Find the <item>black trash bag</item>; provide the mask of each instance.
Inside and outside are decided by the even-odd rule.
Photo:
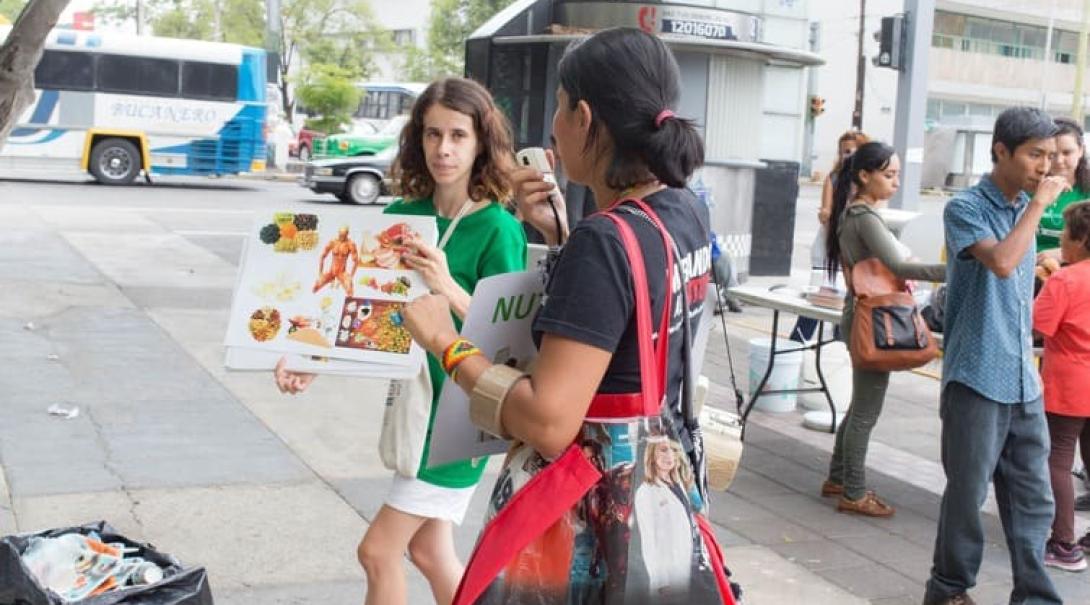
[[[152,545],[135,542],[121,535],[104,520],[82,526],[52,529],[34,534],[12,535],[0,539],[0,605],[63,605],[67,602],[54,592],[45,590],[21,560],[21,555],[27,550],[31,537],[55,537],[72,533],[86,535],[95,531],[107,543],[119,542],[140,551],[131,554],[157,564],[164,572],[164,579],[154,584],[122,588],[78,601],[79,605],[214,605],[206,571],[203,567],[185,568],[171,555],[157,551]]]

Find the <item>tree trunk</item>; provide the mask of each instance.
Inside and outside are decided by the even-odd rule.
[[[25,108],[34,100],[34,70],[41,57],[47,36],[56,24],[62,11],[68,6],[70,0],[30,0],[18,17],[5,42],[0,48],[0,151],[13,127]]]

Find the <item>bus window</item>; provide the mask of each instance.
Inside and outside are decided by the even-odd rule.
[[[35,70],[34,82],[38,88],[56,90],[92,90],[94,86],[93,56],[87,53],[46,50]]]
[[[234,101],[238,94],[238,70],[236,66],[222,64],[191,62],[185,62],[182,67],[182,80],[181,89],[183,98],[207,99],[229,101]]]
[[[161,59],[116,55],[101,55],[98,62],[98,89],[107,92],[173,97],[178,95],[179,65],[177,61]]]

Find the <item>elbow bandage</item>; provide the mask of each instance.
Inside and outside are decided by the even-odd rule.
[[[509,440],[512,436],[504,429],[501,416],[504,401],[512,389],[526,374],[518,370],[502,364],[490,366],[477,380],[470,398],[470,418],[474,425],[490,434]]]

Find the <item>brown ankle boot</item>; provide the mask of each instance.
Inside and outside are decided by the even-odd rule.
[[[895,512],[894,508],[880,500],[873,491],[867,491],[863,497],[858,500],[849,500],[842,494],[838,501],[837,508],[838,512],[845,512],[859,514],[872,517],[883,518],[892,517]]]
[[[821,485],[821,497],[839,496],[843,494],[843,485],[827,480]]]

